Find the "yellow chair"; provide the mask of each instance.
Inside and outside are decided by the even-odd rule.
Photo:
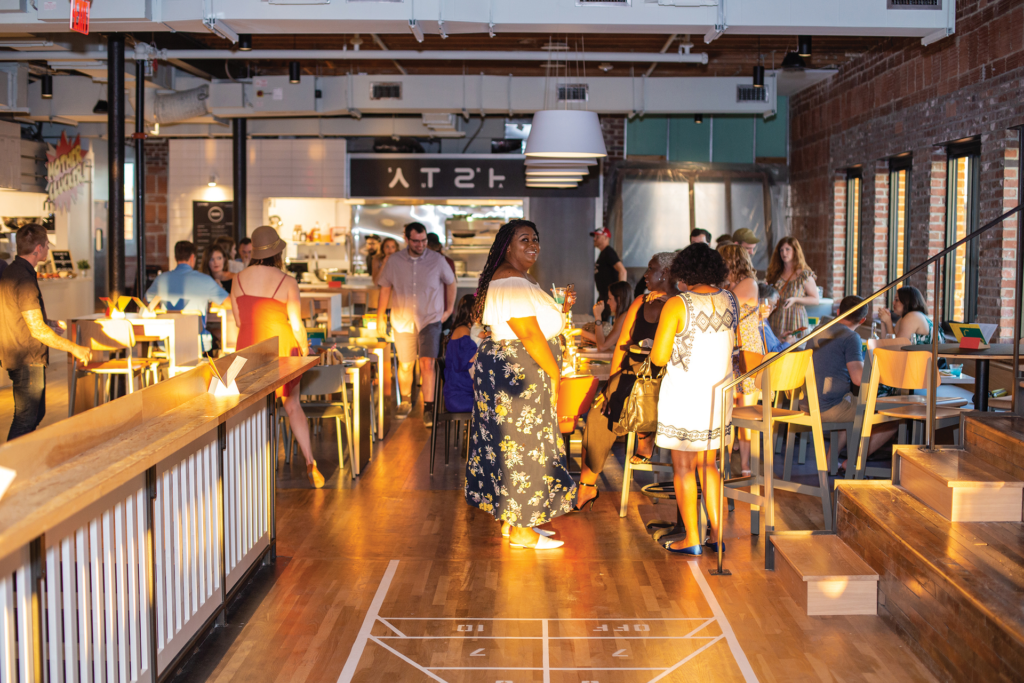
[[[91,334],[85,345],[95,352],[123,352],[125,357],[94,361],[80,366],[77,359],[73,359],[71,372],[73,378],[69,400],[69,417],[73,416],[76,399],[77,382],[79,378],[92,375],[96,381],[96,396],[99,396],[98,379],[104,377],[103,403],[109,400],[111,378],[116,375],[125,376],[127,393],[134,393],[134,378],[137,373],[143,382],[147,373],[156,380],[155,374],[159,364],[159,359],[151,358],[133,358],[133,350],[138,342],[131,322],[125,319],[103,319],[91,323],[98,329]],[[82,324],[76,327],[76,343],[82,345]]]
[[[751,476],[727,479],[725,497],[749,503],[751,507],[751,529],[754,534],[760,533],[760,506],[766,506],[766,530],[774,529],[774,492],[776,488],[821,499],[825,530],[831,530],[833,526],[831,501],[820,411],[811,350],[792,351],[764,372],[758,374],[756,384],[763,397],[770,397],[760,405],[735,407],[732,414],[732,427],[748,429],[762,433],[766,447],[762,463],[760,438],[751,439]],[[819,480],[818,487],[774,479],[774,431],[777,425],[809,427],[812,435]],[[770,399],[774,392],[793,392],[798,395],[802,389],[807,398],[808,410],[785,409],[773,406]],[[750,492],[736,490],[750,486]],[[765,489],[764,496],[759,492],[762,485]]]

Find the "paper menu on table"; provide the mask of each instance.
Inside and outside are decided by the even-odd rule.
[[[0,498],[1,500],[6,491],[10,486],[16,476],[16,471],[12,469],[0,466]]]

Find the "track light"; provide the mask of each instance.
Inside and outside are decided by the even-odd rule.
[[[753,87],[758,88],[764,88],[764,78],[765,70],[762,65],[759,64],[753,67],[753,77],[752,81]]]
[[[100,99],[94,106],[92,112],[95,114],[108,114],[108,101]]]
[[[212,173],[209,177],[208,186],[211,187],[216,187],[217,185],[217,175]]]
[[[797,54],[802,57],[809,57],[812,53],[812,37],[808,35],[798,36],[798,47]]]
[[[299,84],[301,79],[300,62],[295,61],[289,63],[289,82],[293,84]]]
[[[252,51],[252,34],[239,34],[238,47],[239,51]]]
[[[415,19],[409,19],[409,28],[411,32],[417,41],[417,42],[422,43],[424,40],[424,35],[422,30]]]
[[[698,124],[702,124],[703,120],[703,115],[701,114],[695,114],[694,117],[694,123],[700,125]]]
[[[44,99],[52,99],[53,95],[53,82],[52,75],[48,74],[44,74],[41,78],[41,97]]]

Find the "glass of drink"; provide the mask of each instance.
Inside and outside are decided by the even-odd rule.
[[[555,302],[561,305],[565,303],[567,287],[552,287],[552,294]]]

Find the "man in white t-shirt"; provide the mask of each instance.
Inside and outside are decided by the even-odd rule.
[[[405,226],[407,248],[393,254],[385,263],[378,282],[381,288],[378,306],[377,330],[386,330],[387,310],[391,304],[391,319],[399,365],[399,382],[402,398],[400,413],[407,414],[411,406],[414,363],[419,362],[425,426],[431,426],[435,376],[435,360],[440,350],[441,323],[451,315],[456,293],[456,284],[453,271],[441,254],[427,249],[427,230],[421,223],[415,222]]]

